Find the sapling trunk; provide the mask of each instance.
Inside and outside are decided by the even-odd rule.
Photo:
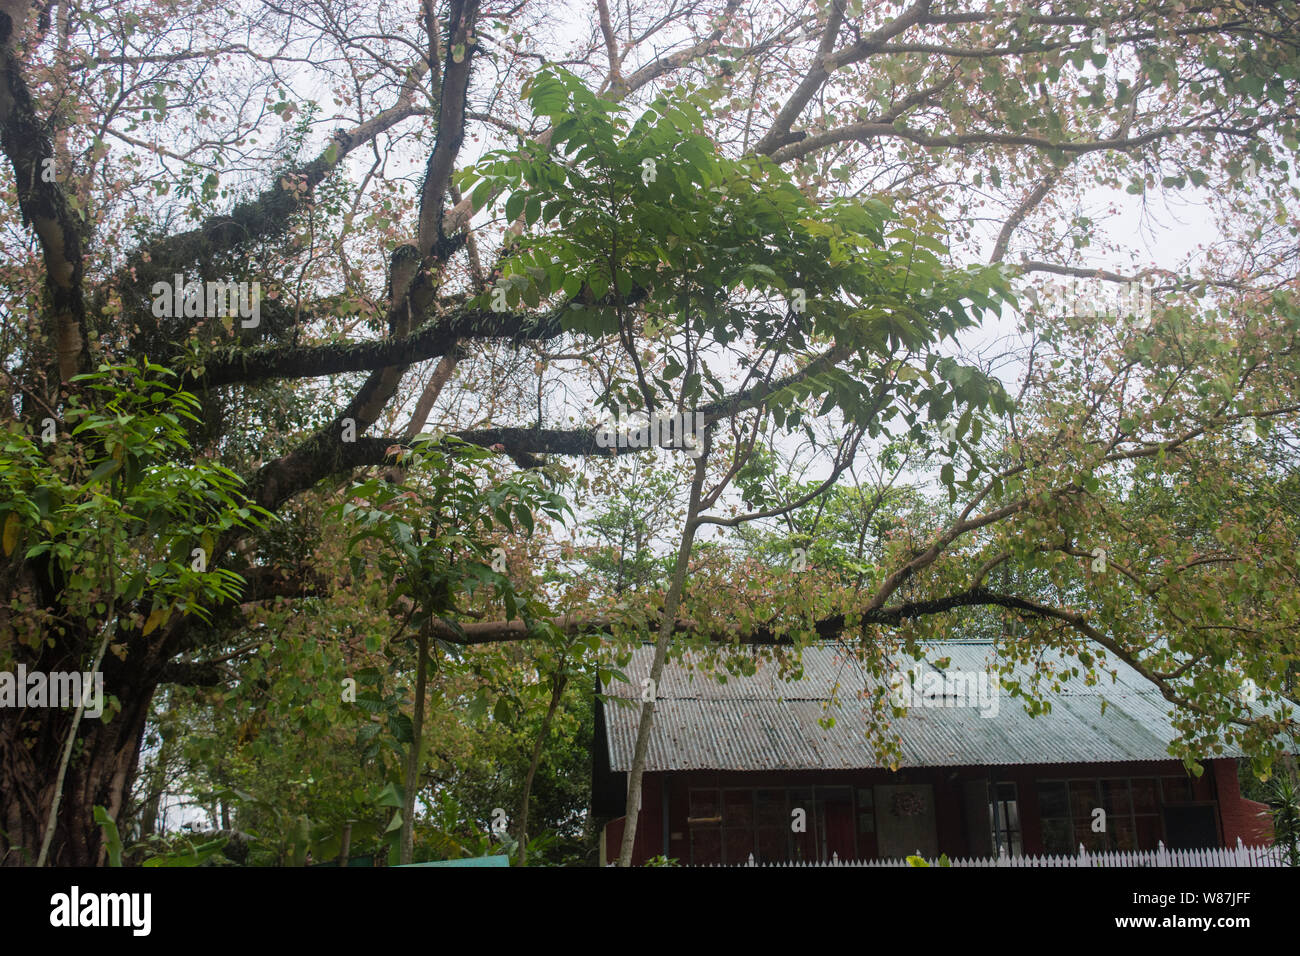
[[[525,865],[527,858],[527,834],[530,796],[533,782],[540,763],[542,748],[547,737],[567,681],[566,675],[557,674],[553,681],[549,705],[534,745],[533,752],[523,788],[518,815],[519,824],[517,830],[519,846],[519,865]]]
[[[703,450],[695,464],[695,473],[690,492],[687,517],[680,540],[676,564],[665,603],[650,676],[651,692],[648,699],[643,699],[632,766],[629,773],[625,823],[618,867],[630,867],[642,791],[642,780],[652,728],[657,690],[665,665],[685,584],[690,556],[696,531],[710,442],[706,432]]]
[[[412,724],[412,740],[407,762],[400,853],[399,859],[401,864],[412,863],[413,847],[413,817],[418,781],[427,678],[427,667],[429,640],[429,629],[426,625],[421,628],[417,641],[418,647],[417,677],[414,714]]]

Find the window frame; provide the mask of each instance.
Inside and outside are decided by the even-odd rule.
[[[860,784],[850,783],[793,785],[777,784],[734,786],[687,786],[687,805],[688,852],[691,865],[709,865],[697,858],[697,835],[705,831],[717,833],[719,864],[724,865],[744,864],[751,853],[756,863],[766,861],[761,852],[760,831],[771,833],[776,827],[759,811],[758,792],[780,793],[785,850],[782,861],[797,862],[803,858],[796,856],[796,835],[791,828],[791,813],[796,806],[806,810],[806,833],[814,849],[816,862],[824,862],[830,859],[829,840],[822,800],[833,793],[837,801],[849,803],[853,845],[851,858],[857,859],[862,851],[858,825],[859,813],[874,813],[874,801],[865,807],[859,797]],[[748,824],[729,824],[727,818],[728,794],[749,793],[750,811]],[[748,831],[750,848],[743,859],[731,860],[727,851],[728,835]],[[696,794],[712,794],[718,817],[692,817]],[[798,794],[798,803],[793,802],[792,794]]]
[[[1006,844],[1009,856],[1021,856],[1024,850],[1023,819],[1019,802],[1018,786],[1015,781],[990,780],[988,809],[994,856],[1000,855],[1001,849]],[[1009,818],[1004,820],[1004,807],[1009,803],[1015,806],[1015,824],[1013,827]],[[1011,787],[1011,800],[1004,799],[1000,791],[1002,787]]]
[[[1039,800],[1039,816],[1040,836],[1044,853],[1078,853],[1077,828],[1081,822],[1090,825],[1090,820],[1075,820],[1072,784],[1087,783],[1092,785],[1094,802],[1091,807],[1106,810],[1107,828],[1100,834],[1102,846],[1093,852],[1123,852],[1152,849],[1141,845],[1140,834],[1147,831],[1139,827],[1139,818],[1145,822],[1156,821],[1158,828],[1157,842],[1168,842],[1163,810],[1168,806],[1185,806],[1197,803],[1218,806],[1215,801],[1198,801],[1195,796],[1194,783],[1190,778],[1166,773],[1154,772],[1144,774],[1114,775],[1090,777],[1061,777],[1039,778],[1035,780],[1035,793]],[[1064,785],[1066,816],[1043,814],[1041,791],[1045,785]],[[1047,846],[1045,831],[1049,822],[1068,824],[1072,844],[1068,851],[1054,850]],[[1120,814],[1108,808],[1103,789],[1103,783],[1123,782],[1127,801],[1127,812]],[[1155,806],[1153,810],[1139,810],[1134,781],[1150,781],[1154,784]],[[1119,848],[1111,820],[1125,820],[1132,835],[1133,847]],[[1174,785],[1184,798],[1176,800],[1166,800],[1167,786],[1172,794]],[[1166,784],[1175,780],[1182,781],[1176,785]]]

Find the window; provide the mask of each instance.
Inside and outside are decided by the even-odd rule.
[[[1110,849],[1129,851],[1136,849],[1135,824],[1133,819],[1130,783],[1129,779],[1104,779],[1100,781],[1101,793],[1100,807],[1104,810],[1107,827],[1110,837]]]
[[[790,817],[786,811],[786,792],[778,789],[759,789],[755,794],[757,845],[755,855],[756,860],[771,861],[785,861],[789,859],[789,842],[787,834],[790,830]]]
[[[1010,782],[996,783],[991,790],[992,801],[989,806],[990,823],[992,831],[994,852],[999,853],[1004,846],[1009,855],[1021,855],[1023,851],[1016,785]]]
[[[1185,776],[1161,778],[1161,786],[1163,794],[1163,801],[1166,805],[1171,804],[1182,804],[1190,802],[1194,799],[1192,781],[1190,777]]]
[[[755,852],[755,814],[754,809],[755,791],[746,789],[723,789],[723,862],[742,862]]]
[[[1188,803],[1194,797],[1189,777],[1158,777],[1047,780],[1038,782],[1038,794],[1044,851],[1056,854],[1076,854],[1080,844],[1090,851],[1154,849],[1164,835],[1161,813],[1163,807]],[[1094,833],[1094,819],[1100,824],[1101,816],[1094,813],[1098,809],[1104,811],[1105,830]]]
[[[1162,838],[1163,830],[1160,813],[1161,809],[1161,800],[1157,778],[1132,778],[1131,783],[1131,796],[1133,809],[1135,833],[1134,837],[1135,849],[1153,849]]]
[[[690,789],[688,796],[688,822],[691,864],[746,863],[752,853],[756,862],[829,859],[835,853],[843,860],[856,857],[855,810],[871,815],[871,803],[855,805],[853,789],[846,787],[767,788],[724,788]],[[793,810],[802,809],[803,831],[792,830]]]
[[[691,848],[691,861],[696,864],[722,863],[722,807],[720,791],[713,789],[702,790],[693,789],[689,791],[688,812],[688,824]]]
[[[871,787],[856,789],[857,803],[858,832],[859,836],[874,834],[875,830],[874,811],[874,792]]]

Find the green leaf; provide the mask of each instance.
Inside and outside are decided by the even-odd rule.
[[[105,807],[96,805],[93,811],[94,821],[103,829],[109,867],[122,867],[122,854],[123,848],[118,828]]]
[[[93,484],[115,473],[120,469],[121,465],[120,461],[113,459],[109,459],[99,464],[91,473],[86,484]]]
[[[528,197],[523,191],[516,191],[511,194],[506,203],[505,208],[505,217],[508,222],[514,222],[524,207]]]
[[[10,555],[16,547],[21,526],[21,520],[16,512],[10,512],[5,521],[3,532],[3,549],[6,556]]]
[[[534,522],[533,515],[525,505],[519,503],[514,506],[514,513],[520,524],[524,526],[528,534],[532,535],[534,528]]]
[[[400,743],[408,744],[413,742],[413,724],[411,718],[405,714],[399,713],[390,716],[389,725],[395,740]]]

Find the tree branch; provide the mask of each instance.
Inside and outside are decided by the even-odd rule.
[[[559,317],[571,308],[567,304],[545,314],[501,313],[467,308],[430,320],[409,335],[376,341],[308,346],[279,345],[250,349],[227,349],[216,353],[206,361],[202,372],[186,378],[190,386],[211,388],[238,383],[251,383],[278,378],[302,378],[361,371],[370,371],[396,365],[404,366],[447,355],[459,339],[480,339],[545,340],[557,337],[564,331]]]
[[[314,190],[356,147],[367,143],[405,119],[426,111],[413,103],[420,79],[428,69],[427,64],[419,62],[413,66],[394,106],[349,129],[336,131],[327,147],[311,161],[290,169],[255,199],[237,205],[228,213],[212,217],[194,229],[161,238],[135,251],[119,275],[132,277],[132,284],[146,285],[155,275],[170,279],[171,275],[197,262],[201,263],[241,244],[281,233],[289,227],[292,216],[311,200]]]
[[[44,124],[38,119],[13,43],[16,31],[9,11],[0,10],[0,144],[13,166],[19,205],[25,223],[36,233],[43,255],[47,293],[50,302],[48,335],[54,341],[59,378],[65,382],[90,367],[84,328],[86,313],[83,289],[83,222],[73,212],[56,178],[55,155]],[[22,15],[25,4],[13,4],[10,11]]]
[[[813,63],[798,86],[775,117],[768,131],[755,147],[756,154],[767,154],[777,161],[776,152],[786,142],[794,123],[832,73],[840,67],[863,59],[880,48],[889,40],[922,21],[929,12],[930,0],[918,0],[902,14],[850,47],[834,52],[834,46],[844,19],[844,0],[836,0],[832,5],[825,32]]]

